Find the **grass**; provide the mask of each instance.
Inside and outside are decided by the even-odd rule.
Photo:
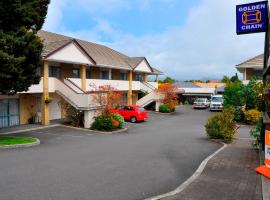
[[[23,144],[36,142],[37,140],[36,138],[22,137],[6,136],[0,136],[0,146],[8,145]]]

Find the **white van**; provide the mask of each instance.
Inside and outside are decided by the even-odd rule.
[[[224,100],[222,95],[213,95],[211,96],[210,105],[210,111],[221,111],[223,107],[223,104]]]

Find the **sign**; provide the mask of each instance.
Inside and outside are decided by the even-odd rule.
[[[256,172],[261,174],[266,177],[270,179],[270,131],[266,130],[265,133],[265,158],[264,165],[260,166],[256,168]]]
[[[268,2],[266,1],[260,1],[262,2],[248,3],[250,4],[237,5],[236,8],[236,13],[237,21],[236,19],[237,29],[237,34],[244,34],[261,32],[265,32],[268,24]]]
[[[265,134],[265,164],[269,169],[270,167],[270,131],[266,131]]]

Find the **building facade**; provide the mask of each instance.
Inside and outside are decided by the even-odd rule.
[[[121,100],[123,104],[136,104],[143,105],[147,104],[149,100],[154,101],[153,91],[158,87],[157,82],[152,82],[148,81],[148,75],[156,75],[163,74],[151,66],[145,57],[129,57],[123,54],[105,46],[45,31],[39,31],[38,36],[43,40],[44,47],[42,55],[43,59],[43,66],[38,70],[41,76],[39,84],[31,86],[28,91],[22,92],[12,96],[0,95],[0,128],[29,123],[32,116],[36,117],[37,121],[45,125],[49,125],[51,120],[61,119],[65,117],[65,112],[64,105],[67,103],[84,112],[85,127],[89,128],[92,122],[94,114],[99,107],[93,103],[93,91],[98,87],[104,85],[109,85],[116,89],[124,94]],[[142,98],[142,93],[149,94]]]
[[[237,70],[243,75],[243,81],[244,83],[248,83],[249,80],[251,80],[251,78],[255,76],[260,80],[262,79],[262,75],[264,59],[264,54],[261,54],[257,56],[247,60],[237,65],[236,66]]]

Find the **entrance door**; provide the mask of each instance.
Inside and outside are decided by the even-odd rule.
[[[12,126],[19,125],[19,104],[18,99],[3,99],[5,100],[0,100],[0,128],[8,127]]]

